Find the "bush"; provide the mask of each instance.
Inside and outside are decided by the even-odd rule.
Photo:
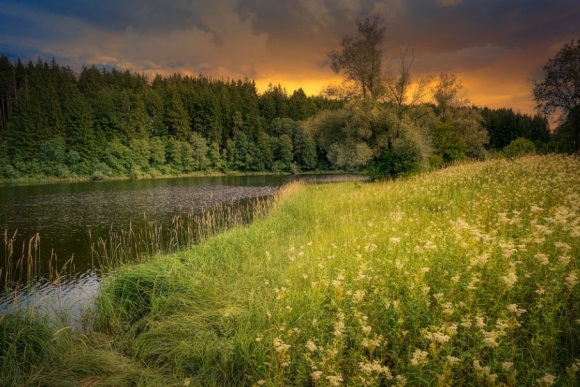
[[[16,171],[14,167],[5,160],[0,160],[0,178],[2,178],[11,179],[20,177],[20,174]]]
[[[428,164],[429,164],[430,169],[434,169],[432,170],[443,168],[445,164],[442,156],[438,154],[432,154],[429,158]]]
[[[422,161],[422,155],[418,145],[409,139],[401,137],[393,141],[392,148],[384,152],[380,160],[366,170],[366,174],[373,180],[389,177],[395,178],[399,176],[409,175],[420,170]]]
[[[66,144],[63,138],[58,137],[50,140],[48,140],[41,144],[39,148],[36,156],[39,162],[44,163],[51,164],[62,164],[65,162],[66,154]]]
[[[462,137],[458,128],[452,122],[448,122],[444,123],[437,123],[433,131],[432,136],[433,145],[437,154],[442,158],[445,163],[450,163],[454,161],[466,159],[467,155],[466,156],[468,145],[466,140]]]
[[[518,138],[513,140],[510,144],[503,148],[502,152],[506,157],[511,158],[515,158],[523,155],[532,154],[536,153],[536,147],[533,142],[527,139],[523,138]]]
[[[105,178],[109,175],[111,171],[110,167],[106,164],[102,162],[99,162],[94,165],[94,169],[91,177],[93,181],[94,180],[101,180]]]

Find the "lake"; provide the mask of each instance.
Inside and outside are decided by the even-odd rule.
[[[142,227],[169,228],[176,217],[187,217],[218,206],[240,206],[252,199],[266,197],[275,193],[282,185],[299,179],[314,182],[360,179],[351,175],[277,175],[273,176],[239,176],[197,177],[85,182],[66,182],[50,184],[12,185],[0,185],[0,228],[3,232],[3,253],[0,249],[0,313],[33,306],[51,311],[64,309],[79,317],[82,310],[98,291],[100,284],[100,270],[91,251],[99,239],[104,243],[113,234]],[[15,290],[7,293],[3,290],[7,280],[20,283]],[[56,267],[62,276],[55,276]]]

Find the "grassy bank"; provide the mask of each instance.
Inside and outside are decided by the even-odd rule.
[[[289,185],[266,217],[215,236],[198,246],[142,264],[123,267],[107,279],[93,316],[95,331],[82,336],[65,329],[47,330],[44,324],[22,317],[6,317],[0,322],[2,382],[57,385],[320,385],[494,385],[573,385],[578,382],[580,322],[579,308],[580,202],[580,162],[577,158],[545,156],[462,165],[396,182],[366,184],[353,182],[319,186]]]

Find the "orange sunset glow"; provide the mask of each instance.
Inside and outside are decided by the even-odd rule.
[[[283,85],[289,93],[301,87],[307,94],[316,95],[328,84],[340,82],[340,77],[331,71],[327,54],[339,44],[341,37],[355,32],[355,21],[371,14],[378,15],[387,27],[384,63],[389,67],[397,65],[401,48],[410,47],[414,53],[414,76],[444,72],[455,73],[465,88],[471,103],[492,108],[506,107],[529,114],[535,113],[531,93],[533,80],[538,78],[543,65],[564,43],[580,36],[580,3],[570,0],[545,1],[419,0],[351,0],[329,1],[318,0],[262,1],[252,0],[119,2],[110,0],[81,2],[61,0],[51,2],[2,0],[0,10],[0,52],[14,59],[54,58],[78,71],[82,65],[95,64],[102,67],[124,69],[153,76],[157,74],[201,74],[216,78],[253,79],[261,92],[271,83]]]

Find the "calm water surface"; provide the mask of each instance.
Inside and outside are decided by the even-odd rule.
[[[338,175],[318,175],[314,176],[276,176],[206,177],[63,183],[35,185],[10,185],[0,186],[0,230],[8,230],[10,237],[16,231],[19,242],[16,249],[38,232],[39,236],[40,273],[47,272],[46,264],[50,256],[57,257],[61,264],[74,256],[67,276],[55,286],[41,275],[33,286],[20,286],[15,303],[15,294],[0,294],[0,314],[19,308],[32,306],[54,310],[65,308],[78,316],[87,299],[94,297],[100,285],[100,278],[91,257],[91,232],[93,242],[100,237],[106,238],[110,230],[119,231],[127,230],[130,224],[137,226],[147,221],[159,224],[168,224],[174,216],[200,212],[219,204],[236,204],[248,199],[272,195],[280,186],[296,179],[322,181],[336,180]],[[0,255],[0,267],[3,279],[7,271],[5,258]],[[352,179],[356,176],[340,176],[339,179]],[[15,253],[16,259],[22,255]]]

